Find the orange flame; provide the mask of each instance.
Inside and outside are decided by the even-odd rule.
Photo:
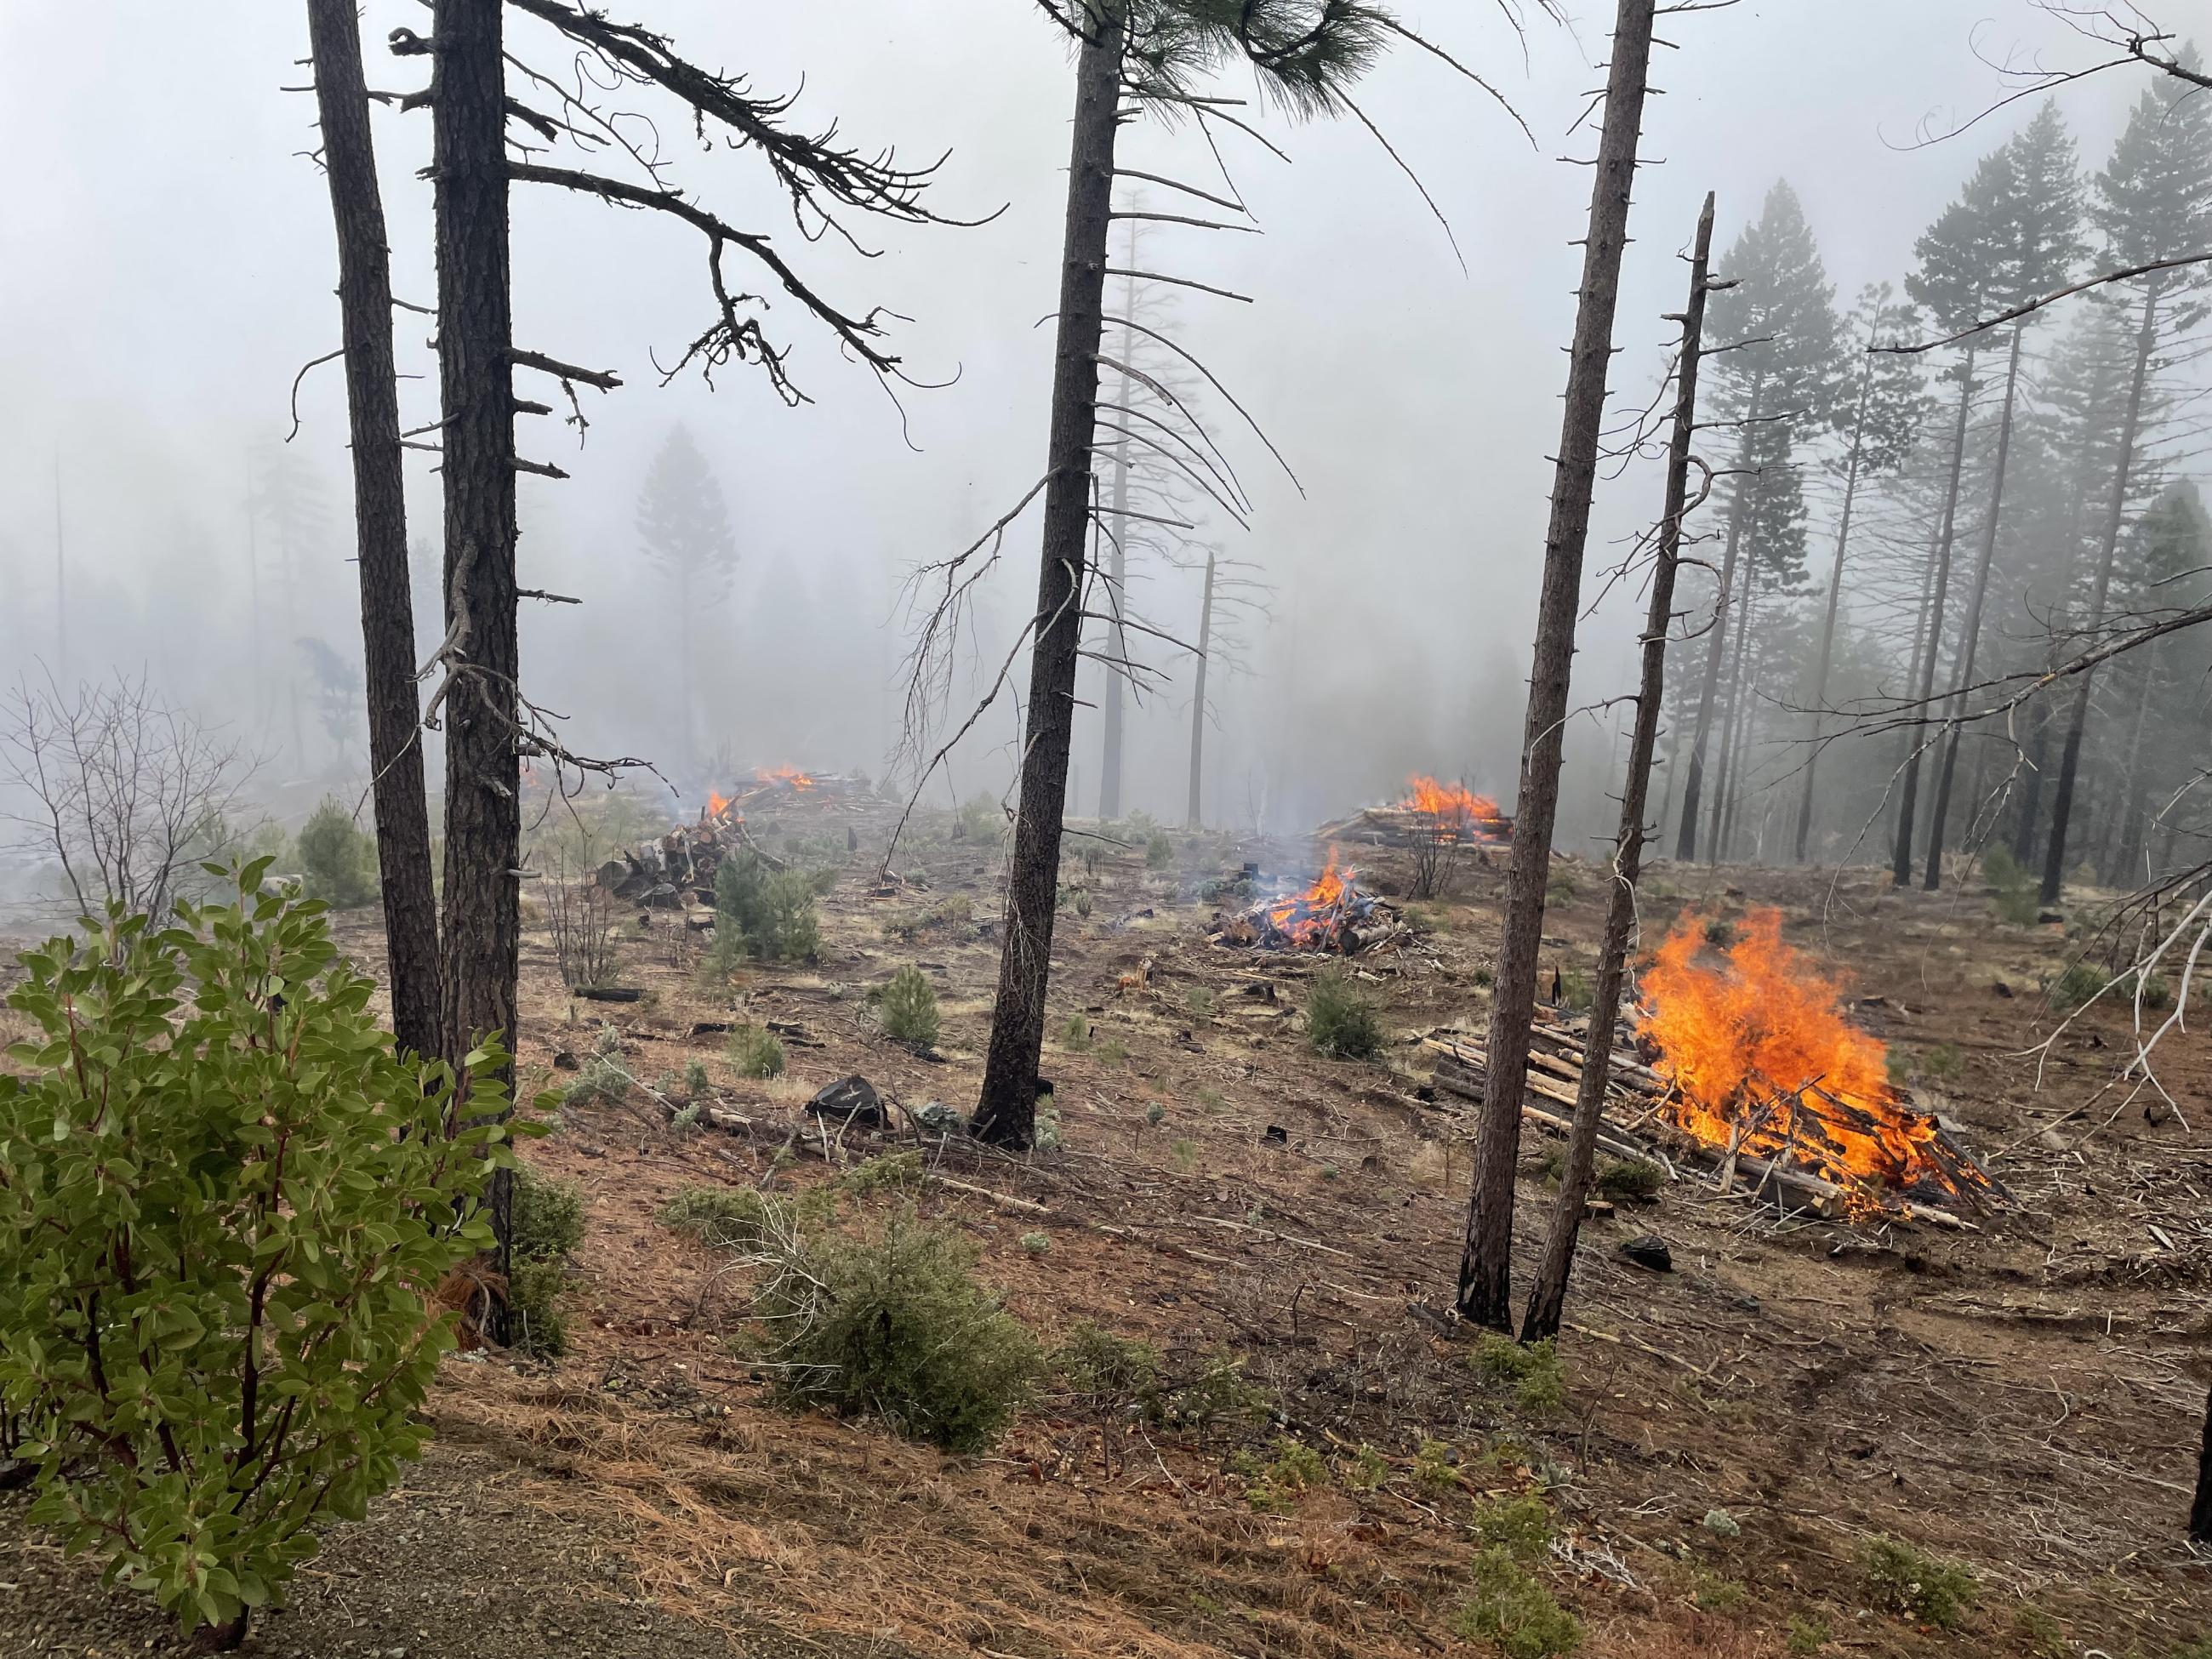
[[[757,769],[755,775],[757,781],[763,783],[784,782],[799,791],[811,790],[816,787],[816,781],[812,777],[788,766],[770,769]]]
[[[1769,908],[1747,915],[1723,967],[1697,961],[1705,938],[1705,919],[1690,916],[1677,923],[1644,974],[1639,1031],[1660,1049],[1656,1069],[1676,1086],[1665,1110],[1679,1128],[1712,1146],[1800,1165],[1856,1192],[1867,1183],[1954,1194],[1990,1183],[1972,1163],[1941,1143],[1934,1117],[1913,1111],[1887,1080],[1886,1046],[1844,1018],[1842,990],[1780,939],[1781,914]]]
[[[1500,816],[1495,800],[1470,792],[1462,785],[1445,784],[1424,775],[1409,778],[1407,797],[1398,804],[1399,810],[1411,810],[1440,817],[1464,818],[1480,821],[1494,821]]]
[[[1333,846],[1325,869],[1308,889],[1270,903],[1266,911],[1268,925],[1297,948],[1312,948],[1322,943],[1339,920],[1339,911],[1355,893],[1356,870],[1340,869],[1337,852]]]
[[[728,809],[731,804],[730,800],[718,792],[710,791],[707,809],[707,817],[709,820],[719,819]]]

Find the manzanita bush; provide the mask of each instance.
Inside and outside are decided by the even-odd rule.
[[[8,999],[42,1034],[8,1050],[18,1075],[0,1077],[0,1412],[14,1415],[38,1492],[30,1516],[106,1562],[106,1579],[143,1588],[212,1646],[236,1645],[252,1609],[270,1602],[331,1517],[359,1518],[428,1436],[412,1416],[453,1333],[430,1297],[443,1277],[492,1244],[479,1203],[493,1170],[513,1161],[496,1081],[505,1055],[488,1045],[471,1056],[468,1118],[449,1123],[453,1076],[442,1066],[402,1063],[368,1009],[374,983],[340,959],[317,903],[261,889],[266,860],[225,872],[234,902],[179,905],[171,926],[118,911],[23,955],[27,978]]]

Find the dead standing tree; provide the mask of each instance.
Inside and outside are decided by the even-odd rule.
[[[1690,453],[1696,430],[1696,398],[1709,281],[1715,198],[1709,192],[1698,224],[1675,379],[1677,391],[1668,459],[1663,514],[1659,526],[1645,627],[1641,641],[1641,678],[1613,864],[1611,899],[1599,959],[1591,1018],[1564,1172],[1538,1281],[1525,1312],[1520,1340],[1528,1343],[1555,1336],[1559,1328],[1580,1225],[1583,1217],[1611,1066],[1613,1039],[1637,915],[1637,884],[1645,837],[1649,783],[1663,701],[1666,648],[1674,621],[1674,598],[1685,520],[1710,491],[1711,472]],[[1705,471],[1705,481],[1694,502],[1688,496],[1688,479],[1692,464]]]
[[[1486,1049],[1490,1060],[1456,1296],[1462,1318],[1498,1331],[1510,1329],[1510,1266],[1515,1172],[1561,761],[1583,567],[1605,408],[1613,335],[1653,39],[1656,0],[1620,0],[1605,96],[1536,625],[1503,936],[1497,966]]]
[[[317,112],[336,235],[350,441],[373,800],[394,1033],[400,1050],[427,1057],[441,1054],[438,927],[416,677],[414,615],[408,558],[402,442],[393,348],[393,307],[388,240],[375,160],[355,0],[307,0]]]
[[[656,90],[673,97],[696,128],[761,154],[790,199],[799,233],[808,240],[833,229],[850,241],[841,210],[912,224],[936,220],[920,199],[935,168],[904,169],[888,152],[871,157],[784,125],[791,100],[757,96],[741,78],[702,69],[681,58],[664,35],[554,0],[435,0],[434,39],[395,31],[394,52],[433,58],[431,86],[402,101],[431,106],[439,289],[440,449],[445,492],[446,639],[424,674],[441,674],[424,716],[447,729],[446,897],[441,973],[442,1050],[454,1064],[488,1037],[513,1045],[518,974],[521,760],[543,759],[558,775],[611,773],[644,762],[592,759],[570,752],[521,689],[517,641],[516,472],[566,477],[560,468],[517,456],[514,416],[551,414],[550,405],[515,396],[512,373],[518,365],[552,376],[565,392],[580,439],[584,422],[574,386],[612,390],[619,380],[515,345],[512,333],[508,222],[510,185],[533,182],[677,218],[703,236],[715,314],[663,379],[696,364],[708,376],[730,362],[761,366],[787,403],[803,400],[787,370],[787,349],[768,337],[758,314],[765,301],[732,285],[726,258],[733,251],[765,267],[793,300],[879,376],[896,374],[898,360],[880,344],[879,312],[849,315],[817,295],[761,234],[744,230],[695,203],[665,178],[666,163],[631,137],[636,127],[597,101],[621,91]],[[568,80],[536,70],[505,40],[507,5],[552,28],[577,55]],[[586,153],[615,155],[636,170],[630,180],[521,159],[565,140]],[[538,110],[507,92],[508,66],[553,108]],[[503,1181],[491,1195],[504,1257],[508,1197]],[[510,141],[510,121],[541,142],[536,149]]]

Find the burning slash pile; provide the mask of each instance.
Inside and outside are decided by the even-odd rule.
[[[1417,847],[1424,844],[1469,845],[1501,845],[1510,842],[1513,820],[1500,813],[1495,801],[1458,785],[1443,784],[1429,776],[1410,778],[1407,797],[1395,804],[1369,808],[1322,827],[1316,833],[1318,837],[1395,847]]]
[[[787,805],[808,809],[859,807],[873,799],[868,780],[858,775],[809,775],[785,767],[756,773],[754,781],[728,796],[714,791],[700,819],[606,861],[597,871],[599,884],[627,902],[670,907],[713,903],[715,876],[725,854],[741,847],[750,848],[772,867],[783,866],[754,842],[747,829],[746,812]]]
[[[1909,1095],[1887,1081],[1885,1046],[1844,1019],[1839,991],[1780,939],[1778,912],[1753,912],[1721,964],[1700,962],[1703,922],[1687,918],[1667,939],[1643,976],[1644,1003],[1636,1012],[1636,1051],[1614,1054],[1603,1137],[1609,1151],[1651,1157],[1635,1138],[1653,1129],[1679,1155],[1717,1170],[1723,1192],[1741,1173],[1751,1191],[1835,1216],[1903,1215],[1953,1225],[2008,1196],[1932,1115],[1913,1109]],[[1528,1093],[1571,1109],[1580,1082],[1584,1051],[1571,1026],[1538,1025],[1530,1061]],[[1426,1045],[1439,1054],[1438,1087],[1479,1099],[1483,1080],[1483,1050],[1465,1042],[1430,1037]],[[1529,1116],[1563,1130],[1568,1115],[1532,1108]]]
[[[1311,885],[1298,892],[1263,901],[1235,915],[1223,918],[1211,938],[1212,942],[1241,947],[1354,954],[1395,940],[1407,931],[1395,910],[1384,901],[1358,889],[1356,869],[1340,868],[1334,848],[1325,869]]]

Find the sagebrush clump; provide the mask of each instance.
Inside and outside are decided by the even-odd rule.
[[[1367,1060],[1380,1053],[1384,1044],[1383,1029],[1374,1001],[1341,969],[1332,969],[1316,975],[1309,988],[1304,1009],[1308,1039],[1317,1051],[1334,1059]]]
[[[755,1302],[777,1392],[788,1403],[880,1419],[900,1434],[956,1452],[975,1452],[992,1443],[1029,1397],[1042,1363],[1036,1340],[974,1277],[975,1249],[962,1235],[919,1220],[909,1212],[862,1237],[799,1240],[771,1269]]]
[[[33,1463],[31,1520],[221,1646],[238,1646],[252,1609],[272,1604],[328,1521],[360,1518],[429,1436],[417,1413],[454,1327],[452,1315],[425,1317],[425,1292],[493,1243],[481,1204],[493,1170],[513,1162],[498,1111],[505,1055],[486,1043],[469,1065],[470,1112],[450,1115],[453,1090],[441,1069],[400,1061],[369,1010],[375,983],[344,963],[315,908],[262,889],[267,858],[230,872],[226,905],[180,904],[166,927],[118,910],[21,957],[25,977],[7,1000],[39,1033],[9,1051],[15,1070],[0,1081],[0,1384]]]
[[[902,968],[882,989],[878,1003],[878,1018],[887,1036],[916,1048],[933,1048],[939,1036],[941,1027],[937,994],[926,972],[911,964]]]

